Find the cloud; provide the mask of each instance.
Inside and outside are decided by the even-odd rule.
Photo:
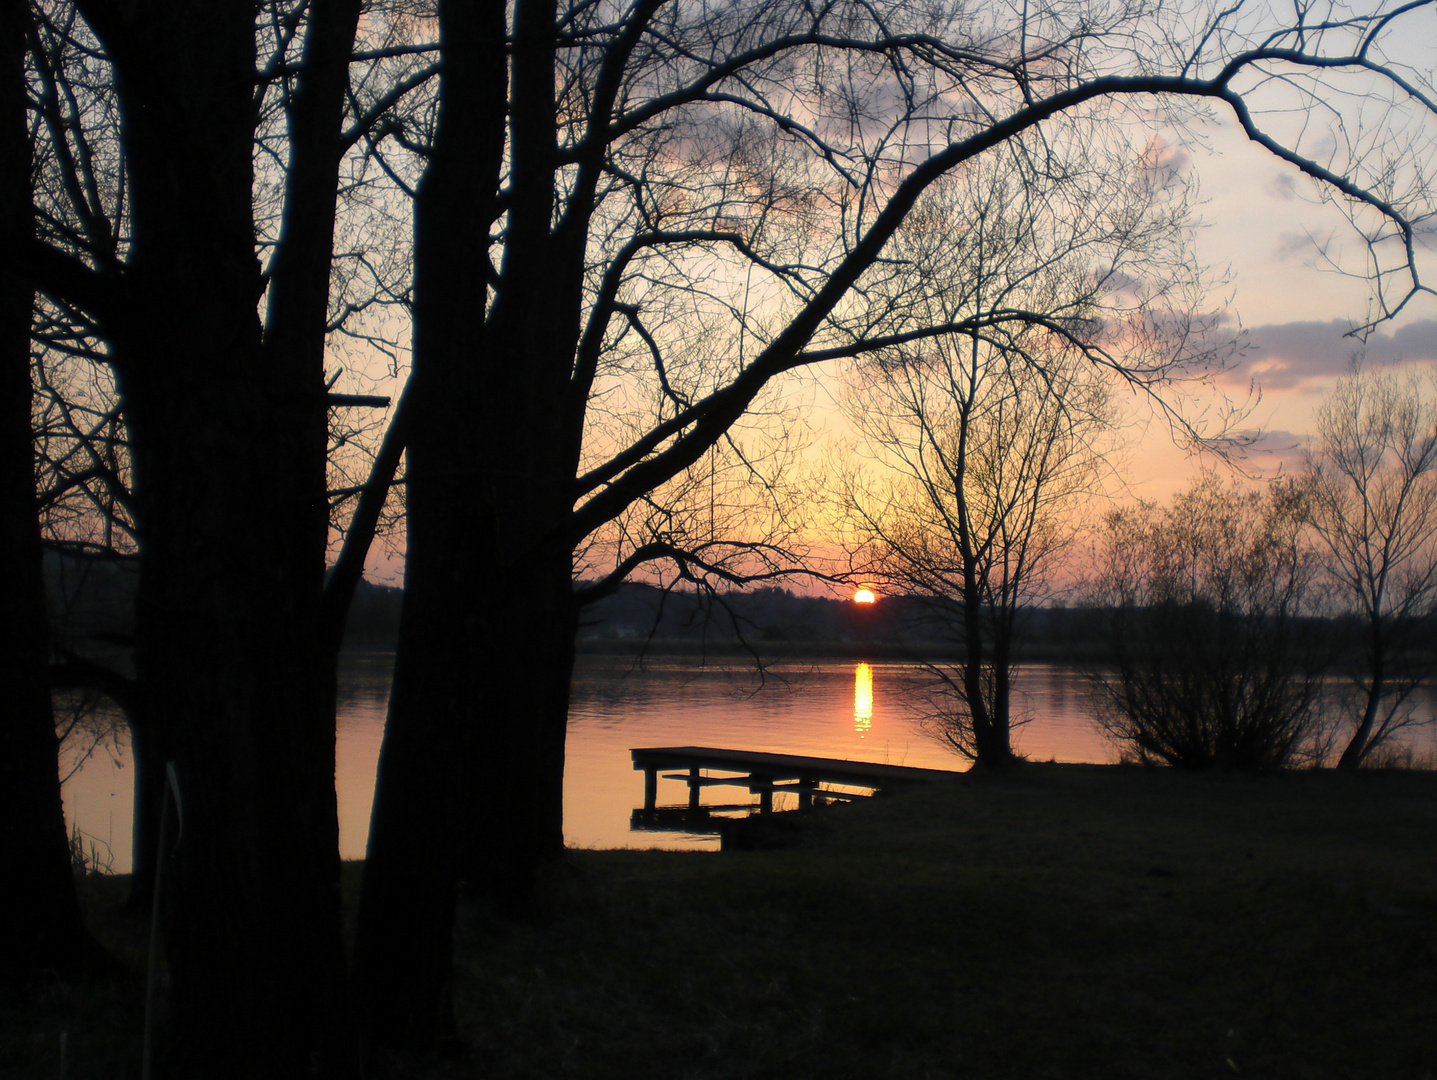
[[[1344,336],[1350,328],[1348,321],[1337,319],[1327,322],[1314,321],[1264,325],[1247,329],[1247,348],[1225,378],[1230,382],[1244,384],[1251,380],[1268,390],[1292,389],[1313,380],[1327,379],[1344,373],[1354,353],[1364,354],[1368,366],[1384,366],[1408,361],[1437,360],[1437,318],[1411,322],[1391,332],[1376,331],[1365,342]]]
[[[1236,455],[1246,469],[1259,475],[1294,474],[1300,470],[1303,464],[1303,436],[1287,430],[1270,430],[1261,432],[1250,430],[1237,433],[1240,437],[1252,441]]]
[[[1171,143],[1159,136],[1153,136],[1144,147],[1141,160],[1142,168],[1155,175],[1161,185],[1167,186],[1178,182],[1192,171],[1193,161],[1191,154],[1182,146]]]
[[[1279,235],[1275,254],[1279,261],[1288,261],[1297,256],[1307,256],[1319,249],[1309,234],[1300,232],[1284,232]]]
[[[1266,186],[1267,193],[1270,197],[1285,201],[1294,201],[1297,197],[1297,179],[1293,174],[1285,172],[1278,172],[1271,176]]]

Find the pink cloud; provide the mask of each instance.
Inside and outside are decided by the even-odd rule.
[[[1363,354],[1369,366],[1384,366],[1401,362],[1437,360],[1437,318],[1411,322],[1390,332],[1379,330],[1369,335],[1366,342],[1345,336],[1352,326],[1345,320],[1295,322],[1251,327],[1246,334],[1247,347],[1226,377],[1229,382],[1244,384],[1251,380],[1268,390],[1290,389],[1315,379],[1329,378],[1344,373],[1353,354]]]
[[[1280,472],[1290,475],[1297,473],[1303,465],[1303,436],[1287,430],[1241,431],[1239,436],[1252,440],[1236,456],[1246,469],[1260,475],[1275,475]]]

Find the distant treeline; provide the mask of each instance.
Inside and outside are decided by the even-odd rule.
[[[859,605],[846,598],[801,595],[782,588],[764,587],[709,596],[629,582],[611,595],[584,610],[576,642],[581,653],[756,654],[766,658],[821,656],[896,659],[949,659],[961,656],[960,606],[952,601],[889,595],[870,605]],[[102,653],[122,667],[138,577],[136,564],[51,558],[47,565],[62,646],[90,656]],[[1021,614],[1019,662],[1089,663],[1103,661],[1107,611],[1057,606],[1028,609]],[[348,618],[345,648],[359,650],[392,650],[397,637],[403,590],[361,581]],[[1361,630],[1333,620],[1307,620],[1314,648],[1330,648]]]
[[[805,595],[770,587],[706,596],[631,583],[584,612],[577,641],[581,652],[630,652],[645,648],[662,653],[754,652],[766,657],[829,655],[897,659],[950,657],[961,650],[960,607],[954,602],[890,595],[871,605],[858,605],[848,599]],[[1094,640],[1092,611],[1046,607],[1023,613],[1025,657],[1056,662],[1083,658],[1085,644]]]
[[[895,595],[871,605],[858,605],[847,599],[802,595],[780,588],[767,587],[708,596],[682,590],[667,591],[644,583],[629,583],[582,612],[577,644],[580,652],[757,653],[766,657],[826,655],[904,658],[951,656],[959,646],[956,631],[958,605]],[[114,663],[127,646],[138,579],[138,564],[51,556],[47,561],[49,583],[62,646],[92,656],[101,651]],[[403,590],[361,581],[350,610],[345,641],[347,649],[392,650],[397,637]],[[1025,657],[1055,661],[1081,658],[1083,643],[1094,639],[1091,612],[1058,608],[1025,613]]]
[[[582,653],[635,653],[645,650],[663,654],[756,653],[765,657],[804,656],[845,656],[898,659],[951,657],[962,648],[957,628],[961,610],[956,603],[890,595],[871,605],[858,605],[847,599],[798,594],[781,588],[767,587],[707,596],[681,590],[666,591],[644,583],[629,583],[583,611],[576,645]],[[1094,611],[1059,607],[1027,610],[1023,615],[1023,658],[1049,662],[1076,661],[1092,657],[1099,636]],[[398,626],[402,590],[363,583],[350,614],[346,643],[349,648],[391,648]]]

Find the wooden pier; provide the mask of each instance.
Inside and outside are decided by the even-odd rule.
[[[653,816],[657,806],[657,782],[663,769],[679,769],[683,772],[662,775],[664,779],[684,780],[688,786],[688,811],[699,812],[702,788],[719,785],[744,787],[759,795],[759,812],[771,812],[774,792],[792,791],[797,794],[800,809],[811,807],[815,798],[850,801],[867,797],[867,793],[819,789],[823,783],[866,788],[873,792],[902,785],[948,780],[959,774],[951,771],[836,759],[706,747],[674,747],[632,748],[633,769],[645,772],[644,805],[642,813]],[[704,770],[721,771],[729,775],[704,775]]]

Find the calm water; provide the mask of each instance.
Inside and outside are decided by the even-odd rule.
[[[618,658],[581,657],[576,672],[567,745],[565,835],[570,846],[717,849],[717,838],[694,833],[630,831],[631,811],[643,803],[643,774],[632,769],[629,750],[645,746],[702,745],[800,754],[945,769],[963,769],[963,761],[923,730],[919,717],[927,677],[921,669],[902,664],[831,661],[781,666],[760,674],[748,666],[694,668],[691,662],[656,660],[640,668]],[[341,660],[336,775],[342,857],[363,858],[393,658],[392,654],[347,655]],[[1017,672],[1015,708],[1033,719],[1013,732],[1016,747],[1033,761],[1108,762],[1116,752],[1090,722],[1079,677],[1067,667],[1032,665]],[[96,749],[86,761],[62,760],[62,770],[74,773],[64,786],[67,816],[115,872],[126,872],[130,866],[131,770],[124,740]],[[683,781],[659,780],[658,804],[681,805],[688,791]],[[1421,756],[1437,754],[1437,725],[1429,725],[1408,740]],[[720,787],[705,790],[704,803],[748,801],[742,788]],[[1437,698],[1430,689],[1420,695],[1418,714],[1425,719],[1437,712]]]
[[[633,770],[628,750],[641,746],[699,745],[762,750],[943,769],[965,768],[963,760],[922,730],[915,710],[923,672],[910,666],[832,661],[773,669],[761,678],[751,669],[740,667],[699,672],[676,663],[657,662],[640,671],[622,660],[589,658],[578,673],[570,716],[566,778],[566,836],[571,845],[600,847],[643,846],[717,848],[717,838],[668,833],[629,832],[629,813],[642,802],[642,774]],[[1058,668],[1029,668],[1019,683],[1031,710],[1044,719],[1024,726],[1014,738],[1022,752],[1041,760],[1106,762],[1113,755],[1105,740],[1094,731],[1082,706],[1080,685],[1072,672]],[[658,804],[682,804],[688,796],[683,781],[659,780]],[[743,788],[721,787],[704,791],[704,803],[747,801]]]
[[[742,665],[695,670],[688,662],[654,661],[639,669],[626,659],[582,657],[576,674],[567,746],[565,832],[571,846],[716,849],[718,839],[704,835],[630,831],[630,812],[642,803],[643,774],[632,769],[629,749],[642,746],[703,745],[782,752],[946,769],[962,769],[963,762],[920,728],[915,708],[923,673],[909,665],[828,661],[779,667],[762,674]],[[340,673],[337,779],[341,853],[347,860],[363,857],[392,664],[391,654],[346,655]],[[1016,685],[1034,721],[1016,730],[1015,742],[1031,759],[1076,762],[1110,761],[1112,749],[1088,722],[1077,677],[1064,668],[1036,666],[1023,669]],[[118,873],[129,870],[132,774],[126,744],[97,749],[64,785],[67,815]],[[685,802],[687,789],[682,781],[659,781],[659,804]],[[706,790],[705,802],[737,802],[749,798],[740,788]]]

